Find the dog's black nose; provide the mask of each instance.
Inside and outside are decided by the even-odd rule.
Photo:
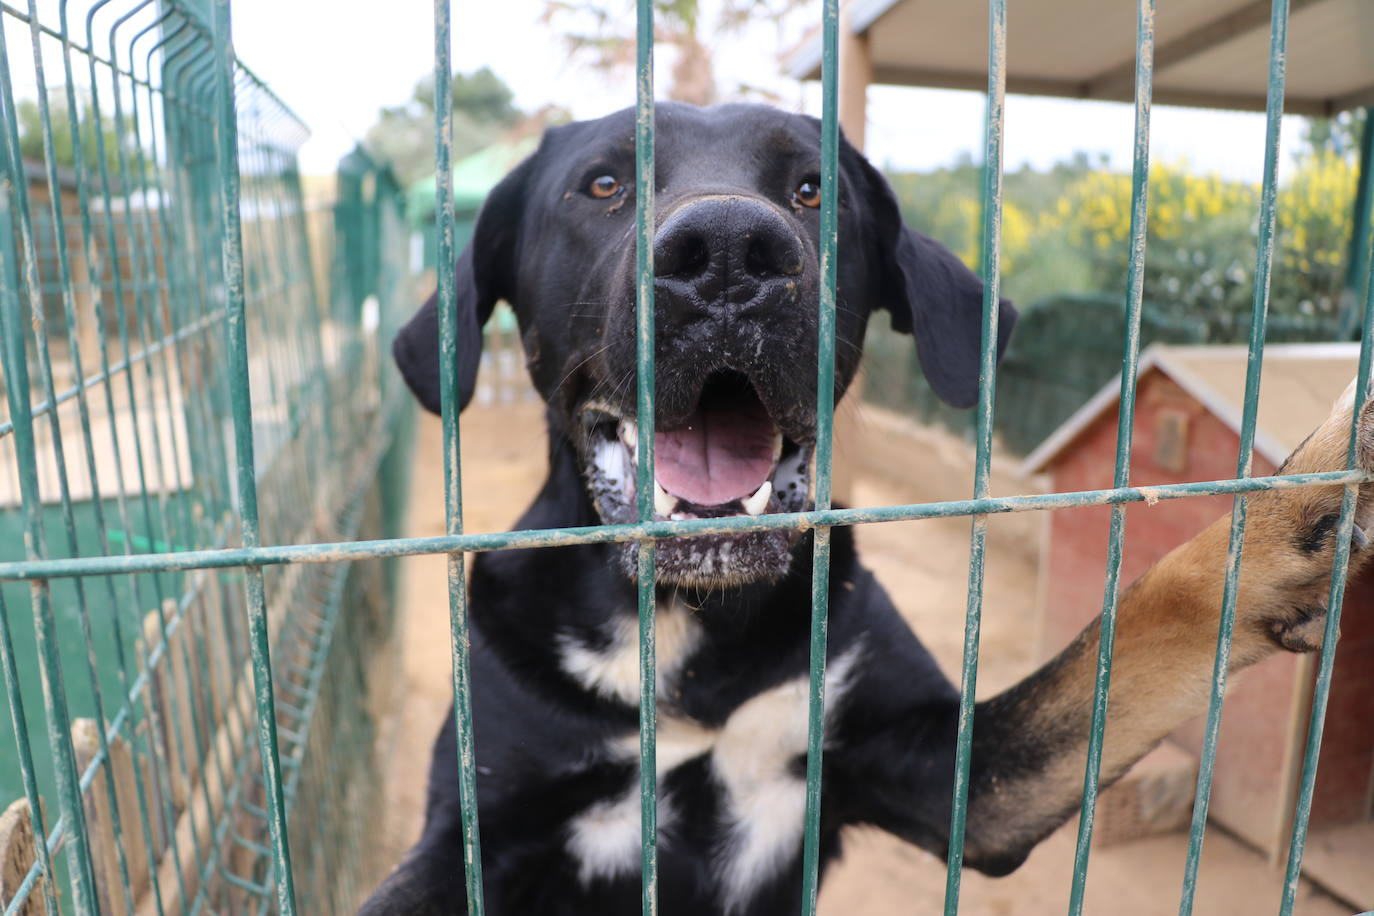
[[[678,287],[678,291],[693,293],[698,307],[719,304],[743,305],[753,301],[770,282],[798,276],[803,272],[803,249],[801,240],[782,213],[765,201],[737,195],[711,195],[687,204],[670,215],[655,237],[655,277]]]

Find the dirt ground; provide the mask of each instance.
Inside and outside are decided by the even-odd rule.
[[[387,738],[389,754],[386,843],[393,862],[415,841],[421,826],[430,748],[451,700],[451,675],[444,557],[418,557],[404,560],[400,630],[403,678],[396,720]],[[862,526],[857,535],[864,558],[893,595],[899,607],[946,670],[956,679],[961,648],[968,544],[968,522],[958,519]],[[525,403],[470,410],[463,418],[463,463],[466,528],[472,532],[507,530],[542,482],[545,443],[539,407]],[[946,872],[940,860],[877,831],[856,831],[847,838],[843,861],[828,874],[819,906],[825,916],[891,916],[941,912]],[[1093,850],[1084,912],[1109,916],[1153,916],[1176,913],[1187,843],[1181,833]],[[979,680],[979,696],[997,692],[1030,671],[1036,568],[1029,557],[989,549]],[[1071,822],[1044,842],[1015,875],[995,880],[967,871],[962,881],[961,912],[973,916],[1034,916],[1066,912],[1074,851],[1075,825]],[[1207,834],[1194,912],[1202,916],[1277,913],[1283,871],[1215,827]],[[443,533],[441,442],[438,419],[426,415],[419,428],[407,534],[415,536]],[[853,493],[856,506],[913,501],[891,482],[860,478]],[[1304,883],[1296,912],[1305,916],[1349,916],[1351,909]]]

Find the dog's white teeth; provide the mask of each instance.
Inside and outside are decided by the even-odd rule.
[[[783,448],[783,435],[779,432],[775,434],[773,445],[773,461],[775,465],[780,461]]]
[[[654,488],[654,504],[656,514],[660,516],[667,516],[671,515],[677,503],[677,499],[665,491],[664,488],[655,481]]]
[[[630,452],[632,458],[637,460],[638,435],[635,425],[626,420],[622,420],[619,427],[619,437],[622,442]]]
[[[742,504],[746,513],[751,516],[758,516],[766,509],[772,493],[772,481],[766,480],[753,495],[744,500]]]
[[[686,514],[678,512],[674,512],[669,515],[669,519],[673,521],[682,521],[686,519]]]

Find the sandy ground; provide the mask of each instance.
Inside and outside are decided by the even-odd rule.
[[[398,714],[390,732],[386,842],[393,862],[415,841],[421,826],[430,747],[450,704],[451,678],[445,560],[441,556],[403,559],[401,627],[403,684],[398,685]],[[955,675],[961,649],[968,545],[967,521],[955,519],[868,526],[858,531],[862,553],[946,671]],[[463,462],[466,523],[470,532],[505,530],[529,501],[542,479],[545,448],[539,409],[532,404],[472,409],[463,419]],[[941,912],[946,870],[938,859],[876,831],[855,831],[847,840],[844,860],[827,876],[819,909],[827,916],[890,916]],[[1112,916],[1153,916],[1177,913],[1186,844],[1181,833],[1093,850],[1084,912]],[[979,695],[996,692],[1029,672],[1036,571],[1029,558],[990,551],[987,564]],[[962,879],[961,912],[973,916],[1054,914],[1066,912],[1074,851],[1072,822],[1043,843],[1020,870],[1008,878],[990,879],[969,871]],[[1215,827],[1206,838],[1194,913],[1202,916],[1277,913],[1283,872]],[[439,421],[426,415],[419,426],[408,535],[421,536],[443,532]],[[1296,911],[1304,916],[1349,916],[1352,909],[1304,884]],[[893,483],[861,478],[854,493],[856,505],[910,502]]]

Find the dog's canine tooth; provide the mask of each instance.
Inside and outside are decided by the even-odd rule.
[[[774,437],[773,446],[773,461],[775,465],[780,461],[783,448],[783,437],[781,432],[777,432]]]
[[[755,493],[743,501],[742,505],[746,513],[751,516],[756,516],[762,513],[766,508],[772,493],[772,482],[766,479]]]
[[[632,461],[637,461],[638,438],[636,426],[628,420],[622,420],[618,428],[619,438],[629,451]]]
[[[654,486],[654,502],[655,512],[657,515],[667,517],[672,513],[677,503],[677,499],[666,492],[664,488],[655,481]]]

